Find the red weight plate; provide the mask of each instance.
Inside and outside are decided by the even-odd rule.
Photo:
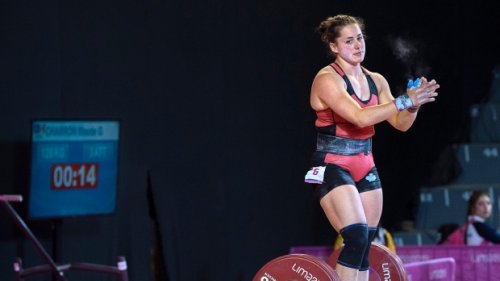
[[[407,274],[403,263],[399,257],[395,253],[391,251],[386,247],[380,244],[376,243],[372,243],[370,250],[370,257],[369,255],[370,266],[379,276],[381,280],[402,281],[407,281]]]
[[[325,262],[313,256],[302,254],[290,254],[273,259],[262,267],[253,278],[253,281],[281,281],[304,280],[312,281],[316,280],[335,281],[340,281],[340,279],[334,270]]]

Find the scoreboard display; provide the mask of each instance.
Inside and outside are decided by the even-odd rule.
[[[54,218],[91,215],[111,214],[115,212],[118,168],[119,121],[110,120],[36,120],[32,122],[31,147],[31,172],[28,214],[30,218]]]

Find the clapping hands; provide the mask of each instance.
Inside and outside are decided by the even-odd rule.
[[[415,81],[409,80],[407,87],[407,93],[413,104],[412,108],[417,108],[427,103],[435,101],[438,94],[436,91],[440,86],[435,80],[428,81],[425,77],[421,77],[416,79]]]

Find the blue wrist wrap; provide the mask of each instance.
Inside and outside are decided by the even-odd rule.
[[[398,111],[402,111],[406,109],[410,108],[414,105],[413,104],[411,100],[408,95],[408,94],[405,93],[395,99],[394,102],[395,105]]]
[[[420,84],[420,79],[418,78],[414,81],[411,79],[408,80],[407,89],[412,89],[410,88],[418,87]],[[411,113],[416,113],[418,111],[419,107],[420,106],[413,106],[409,108],[406,109]]]

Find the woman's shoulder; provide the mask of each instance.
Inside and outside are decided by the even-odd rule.
[[[380,88],[384,88],[388,87],[388,83],[384,76],[381,74],[377,72],[366,70],[368,69],[364,68],[365,73],[370,77],[371,77],[375,84],[376,84],[379,91],[382,89]]]
[[[335,72],[332,66],[331,65],[327,65],[325,66],[320,69],[319,70],[316,75],[317,76],[321,75],[325,75],[326,73],[326,75],[335,73]]]
[[[485,228],[485,229],[488,228],[492,228],[493,230],[493,227],[488,223],[484,221],[471,221],[470,223],[476,227]]]
[[[383,75],[377,72],[373,71],[370,70],[364,67],[363,68],[364,72],[368,75],[375,79],[381,79],[385,80],[385,79]]]
[[[476,222],[471,222],[471,223],[479,234],[482,236],[495,235],[497,231],[496,230],[493,226],[487,223],[488,222],[474,221]]]
[[[342,77],[329,65],[327,65],[319,70],[316,75],[314,79],[316,84],[317,83],[332,83],[341,82],[342,84],[343,80]]]

